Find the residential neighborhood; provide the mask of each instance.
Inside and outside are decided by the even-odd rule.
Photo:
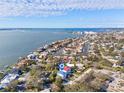
[[[0,91],[4,91],[5,92],[9,91],[24,92],[57,92],[87,92],[91,91],[96,92],[111,92],[115,91],[120,92],[124,92],[124,38],[124,32],[118,31],[119,32],[112,31],[110,32],[88,32],[82,33],[84,34],[77,32],[82,35],[81,36],[76,38],[70,38],[53,42],[49,45],[46,45],[37,49],[33,52],[26,56],[26,57],[19,59],[19,61],[11,67],[10,71],[7,71],[3,77],[0,81]]]

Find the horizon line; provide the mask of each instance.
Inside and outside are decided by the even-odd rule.
[[[55,28],[53,27],[48,28],[50,27],[47,28],[44,28],[40,27],[42,28],[38,27],[32,27],[34,28],[28,27],[27,27],[22,28],[24,27],[20,28],[16,27],[18,28],[13,27],[9,27],[7,28],[0,28],[0,30],[3,29],[101,29],[99,28],[106,29],[124,29],[124,27],[77,27],[73,28],[75,27],[69,27],[71,28],[67,27],[64,28],[64,27],[59,28],[61,27],[56,28],[55,26]]]

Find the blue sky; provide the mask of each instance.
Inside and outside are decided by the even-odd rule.
[[[107,27],[124,27],[124,0],[1,0],[0,3],[0,28],[84,28],[88,27],[92,28]]]

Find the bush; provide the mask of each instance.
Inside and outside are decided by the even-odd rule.
[[[17,80],[15,80],[11,82],[5,89],[5,91],[10,92],[18,92],[17,88],[15,87],[18,85],[19,81]]]
[[[105,67],[103,66],[112,67],[112,63],[107,60],[103,59],[99,62],[100,66],[102,66]]]
[[[3,73],[0,73],[0,79],[2,79],[4,75]]]
[[[93,91],[91,92],[95,91],[90,87],[89,88],[88,84],[81,83],[77,83],[77,84],[70,85],[64,86],[64,87],[63,91],[66,92],[84,92]]]
[[[62,82],[62,78],[58,76],[57,75],[55,82],[56,85],[60,87],[61,87]]]
[[[115,67],[117,68],[113,68],[113,70],[118,71],[124,72],[124,67]]]
[[[35,80],[31,80],[27,82],[26,87],[26,91],[28,91],[29,90],[35,92],[33,91],[38,91],[36,92],[43,90],[43,82],[41,81],[39,82],[36,78]]]
[[[56,73],[54,72],[52,72],[49,77],[51,82],[54,82],[56,78]]]
[[[58,76],[57,76],[55,81],[52,85],[52,91],[54,92],[58,92],[62,91],[63,88],[62,83],[62,78]]]

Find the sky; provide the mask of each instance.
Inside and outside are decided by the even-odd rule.
[[[124,0],[0,0],[0,28],[124,28]]]

